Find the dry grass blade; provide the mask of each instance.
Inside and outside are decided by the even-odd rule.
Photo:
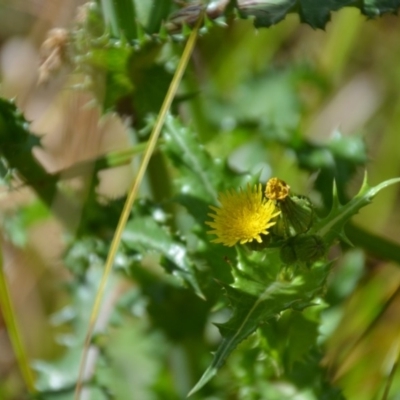
[[[100,305],[107,281],[113,265],[115,256],[120,243],[121,237],[127,221],[129,217],[132,206],[135,200],[150,159],[153,153],[166,116],[177,91],[178,87],[191,55],[195,44],[199,29],[202,19],[201,15],[196,24],[189,37],[177,68],[157,118],[146,149],[137,175],[130,189],[112,241],[99,287],[96,296],[90,318],[88,330],[85,339],[77,380],[74,399],[79,400],[82,388],[83,378],[88,352],[96,321],[99,313]]]

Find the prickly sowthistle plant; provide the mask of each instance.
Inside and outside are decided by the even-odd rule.
[[[390,180],[372,188],[368,185],[366,176],[358,194],[345,205],[340,205],[335,188],[333,192],[333,205],[329,214],[323,218],[318,218],[311,202],[308,198],[291,194],[289,185],[277,178],[272,178],[267,182],[264,194],[261,193],[261,184],[252,188],[248,186],[247,191],[231,192],[220,196],[221,208],[211,207],[216,214],[209,214],[215,221],[207,223],[215,229],[209,233],[217,235],[216,243],[221,242],[226,246],[249,243],[253,253],[237,249],[237,263],[232,263],[233,284],[224,286],[234,315],[230,320],[218,326],[223,339],[210,366],[190,393],[196,392],[215,375],[227,357],[238,345],[261,325],[274,318],[280,318],[288,310],[304,310],[319,304],[325,290],[325,286],[331,263],[326,256],[329,249],[339,238],[346,240],[343,228],[347,221],[363,207],[370,203],[375,195],[382,189],[390,185],[400,182],[400,178]],[[252,246],[253,241],[257,241],[256,246]]]
[[[16,181],[30,186],[50,211],[54,197],[61,198],[68,212],[83,214],[64,257],[72,277],[68,287],[69,305],[52,318],[53,323],[66,324],[73,334],[62,342],[68,350],[61,363],[39,362],[36,388],[44,400],[73,391],[80,352],[74,344],[82,342],[91,304],[100,284],[113,233],[123,206],[120,199],[99,199],[96,190],[99,171],[129,162],[134,155],[142,154],[169,86],[185,41],[202,15],[201,42],[178,96],[172,105],[147,174],[147,191],[142,191],[129,214],[109,284],[118,294],[119,282],[130,283],[128,294],[121,297],[105,330],[91,341],[101,352],[93,373],[84,384],[102,398],[131,398],[133,380],[143,398],[182,398],[201,374],[210,351],[217,347],[210,365],[190,392],[193,398],[230,398],[230,382],[237,384],[237,399],[282,398],[288,386],[293,396],[306,394],[308,399],[343,399],[343,395],[326,376],[319,332],[328,278],[334,261],[327,256],[336,242],[348,242],[343,226],[382,189],[400,181],[395,178],[370,188],[366,177],[357,195],[346,199],[346,188],[358,169],[365,169],[368,158],[362,138],[337,134],[326,144],[315,144],[302,134],[305,106],[297,89],[306,83],[323,97],[331,86],[320,70],[295,64],[282,71],[276,69],[258,70],[266,62],[258,49],[293,41],[289,33],[254,48],[255,65],[240,53],[256,39],[253,30],[233,21],[235,17],[253,18],[256,27],[270,27],[292,12],[314,28],[323,28],[334,10],[352,5],[370,17],[397,10],[400,0],[342,1],[325,2],[306,0],[216,2],[189,4],[180,9],[170,0],[119,2],[106,0],[84,5],[70,30],[53,30],[45,42],[39,81],[48,81],[62,66],[70,69],[74,89],[90,91],[104,113],[111,111],[130,123],[129,133],[138,145],[119,153],[92,160],[94,170],[84,203],[79,205],[79,197],[65,190],[61,177],[78,170],[81,165],[51,175],[37,161],[31,151],[42,143],[30,130],[29,123],[12,100],[0,99],[0,144],[2,177],[12,188]],[[269,171],[288,170],[283,158],[273,155],[290,153],[295,165],[290,177],[318,172],[314,189],[321,199],[320,209],[306,196],[294,193],[286,182],[276,177],[262,182],[253,164],[244,175],[234,171],[228,158],[241,146],[250,144],[255,160],[260,149]],[[43,217],[28,207],[21,209],[20,224],[4,224],[11,239],[16,231],[27,231],[31,224]],[[224,322],[216,323],[220,336],[209,327],[220,312]],[[207,77],[207,90],[192,77]],[[69,228],[67,212],[56,216]],[[238,42],[246,32],[246,47]],[[229,357],[226,368],[212,380]],[[259,75],[244,79],[254,69]],[[240,62],[230,66],[235,54]]]

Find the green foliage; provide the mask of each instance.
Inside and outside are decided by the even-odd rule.
[[[7,167],[2,171],[6,174],[2,176],[3,180],[7,174],[11,175],[14,171],[23,182],[28,182],[36,191],[43,200],[48,203],[52,200],[56,192],[55,183],[55,179],[51,177],[37,161],[34,157],[32,151],[34,147],[40,146],[40,138],[32,134],[29,130],[29,124],[18,109],[13,101],[0,98],[0,154],[3,161],[2,165]]]
[[[181,278],[181,280],[189,282],[195,291],[199,296],[203,297],[201,290],[197,281],[195,266],[188,256],[185,244],[184,242],[180,242],[178,238],[174,241],[171,236],[171,234],[159,227],[153,218],[136,218],[127,225],[123,238],[123,242],[129,250],[133,250],[138,252],[143,255],[156,251],[161,257],[160,264],[165,268],[167,272]]]
[[[254,23],[256,27],[268,27],[277,23],[284,19],[289,12],[294,12],[298,13],[301,21],[308,24],[315,29],[324,29],[326,24],[331,18],[331,12],[350,6],[359,8],[362,13],[370,18],[376,17],[386,13],[395,13],[400,6],[399,0],[379,0],[371,1],[365,0],[361,1],[351,0],[330,0],[322,2],[318,0],[258,0],[253,2],[238,1],[238,7],[240,14],[244,17],[254,17]]]
[[[400,182],[399,178],[392,179],[384,182],[374,187],[370,187],[367,182],[367,178],[365,174],[365,178],[362,186],[358,194],[353,199],[343,206],[338,200],[336,191],[334,191],[332,209],[327,217],[323,218],[320,222],[315,224],[315,226],[310,229],[310,233],[318,231],[328,244],[331,244],[339,236],[343,236],[342,230],[345,223],[363,207],[369,204],[379,191],[389,186]]]
[[[197,391],[213,377],[231,352],[236,348],[238,344],[256,330],[258,326],[288,308],[292,308],[300,310],[311,305],[310,301],[315,295],[317,291],[322,290],[323,286],[323,281],[326,276],[326,268],[320,266],[316,271],[314,270],[308,274],[303,276],[299,275],[289,282],[283,281],[275,281],[266,286],[263,292],[256,296],[249,295],[240,290],[234,289],[227,285],[225,287],[227,297],[234,311],[232,317],[228,322],[217,325],[223,338],[223,339],[215,355],[212,363],[206,371],[196,386],[192,389],[191,393]]]
[[[217,188],[221,187],[222,171],[221,162],[217,160],[213,160],[196,138],[194,132],[184,127],[175,119],[169,117],[166,122],[166,126],[164,135],[165,143],[165,151],[179,170],[181,175],[175,182],[178,194],[188,196],[195,197],[207,202],[215,202],[217,198]]]
[[[339,10],[345,7],[351,7],[358,8],[362,14],[369,18],[373,18],[378,17],[386,13],[396,13],[400,5],[399,0],[327,0],[322,2],[318,0],[257,0],[253,1],[239,0],[235,4],[233,8],[237,9],[239,16],[243,18],[250,18],[254,19],[254,24],[256,28],[265,27],[269,27],[280,22],[290,13],[294,13],[298,14],[300,21],[309,25],[315,29],[324,29],[326,25],[331,19],[331,13]],[[169,26],[174,30],[186,24],[190,25],[200,15],[202,8],[199,4],[187,6],[182,10],[171,15]],[[224,9],[231,13],[231,7],[227,7],[228,1],[224,0],[220,0],[209,6],[204,6],[205,14],[213,19],[221,16]]]
[[[94,3],[88,3],[87,8],[88,17],[83,21],[78,21],[71,37],[71,42],[69,45],[69,56],[70,60],[79,72],[85,73],[89,80],[84,84],[92,89],[97,96],[104,109],[108,110],[113,107],[119,101],[121,97],[125,96],[132,92],[133,86],[128,76],[128,61],[132,54],[132,48],[129,44],[128,39],[133,39],[131,29],[135,29],[134,25],[130,24],[129,32],[122,31],[129,36],[122,35],[118,38],[109,34],[102,19],[102,14],[100,8]],[[130,13],[121,13],[121,18],[126,17]],[[135,22],[135,17],[130,20]]]
[[[340,385],[332,379],[326,360],[326,337],[334,334],[334,325],[346,307],[345,300],[356,292],[366,270],[362,247],[384,258],[399,262],[399,245],[348,223],[382,191],[400,181],[380,177],[381,183],[371,187],[365,178],[357,194],[348,189],[371,164],[363,131],[343,134],[338,130],[318,141],[306,129],[319,108],[335,94],[335,80],[318,65],[290,60],[295,35],[278,27],[256,43],[248,22],[233,20],[234,8],[242,18],[254,18],[255,27],[269,27],[293,12],[313,28],[324,28],[332,13],[346,7],[356,8],[369,18],[397,11],[400,1],[293,0],[218,2],[219,8],[193,3],[180,8],[173,1],[108,0],[89,4],[85,18],[75,23],[70,31],[67,54],[79,88],[92,91],[104,113],[112,111],[130,123],[129,132],[137,146],[124,153],[109,155],[73,166],[63,173],[79,180],[81,168],[93,163],[93,174],[85,185],[85,196],[61,183],[62,173],[48,174],[31,152],[42,143],[30,130],[29,123],[12,100],[0,99],[0,170],[3,183],[14,189],[20,182],[31,187],[42,202],[32,202],[1,218],[8,240],[21,248],[29,243],[28,232],[34,225],[50,218],[54,197],[63,199],[64,208],[56,213],[69,236],[62,263],[68,270],[68,282],[60,288],[65,306],[49,318],[59,345],[54,359],[36,361],[38,400],[70,399],[76,382],[82,340],[124,199],[101,198],[97,193],[99,170],[124,164],[143,150],[183,49],[182,43],[202,11],[207,17],[196,51],[163,128],[162,135],[147,172],[146,181],[129,216],[107,288],[100,325],[91,342],[97,353],[84,385],[96,399],[126,399],[134,393],[141,399],[183,399],[188,393],[195,399],[228,399],[249,400],[293,398],[339,400],[347,398]],[[271,176],[281,177],[292,187],[286,199],[272,200],[280,213],[263,241],[228,247],[212,243],[206,221],[212,220],[210,206],[218,206],[221,193],[264,182]],[[78,228],[70,230],[69,215],[82,211]],[[342,244],[344,256],[338,258],[338,243]],[[360,247],[347,252],[350,242]],[[217,25],[221,21],[228,23],[228,30]],[[382,314],[370,312],[375,321]],[[373,301],[364,310],[375,309]]]
[[[345,223],[363,207],[371,202],[373,197],[381,190],[389,185],[400,182],[400,177],[383,183],[371,189],[365,180],[360,192],[350,202],[343,206],[339,204],[335,192],[333,207],[328,216],[322,219],[310,228],[310,234],[300,237],[293,245],[291,237],[287,241],[294,248],[295,258],[289,263],[293,265],[307,261],[313,265],[310,270],[279,272],[285,270],[282,260],[277,258],[275,250],[265,251],[266,260],[258,263],[258,268],[268,268],[270,272],[274,269],[278,274],[277,278],[269,281],[265,279],[259,280],[259,275],[253,272],[254,265],[248,265],[245,257],[240,257],[240,265],[238,273],[234,273],[235,281],[233,285],[224,285],[226,295],[233,310],[233,316],[228,322],[218,325],[223,339],[214,357],[213,361],[191,393],[197,391],[212,378],[223,364],[229,354],[236,348],[238,344],[256,330],[259,325],[280,314],[287,309],[302,310],[313,305],[313,301],[317,296],[322,295],[329,270],[329,263],[319,263],[319,259],[323,258],[326,250],[323,245],[316,255],[309,246],[310,241],[315,242],[312,232],[318,233],[327,246],[339,237],[344,236],[342,230]],[[243,282],[242,278],[243,274],[247,275]]]

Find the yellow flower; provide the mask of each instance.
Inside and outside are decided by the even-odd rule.
[[[215,220],[205,223],[214,229],[207,233],[218,236],[211,242],[220,243],[227,246],[233,246],[238,243],[243,244],[255,240],[260,244],[262,241],[261,235],[268,235],[267,229],[275,224],[273,218],[279,215],[280,211],[276,211],[274,202],[263,197],[262,188],[262,184],[252,186],[248,185],[245,191],[241,189],[237,192],[233,190],[220,194],[219,199],[222,207],[209,206],[214,212],[214,214],[207,214]]]

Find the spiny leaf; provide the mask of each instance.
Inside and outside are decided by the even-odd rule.
[[[170,85],[172,76],[163,65],[156,63],[155,59],[162,48],[159,44],[150,43],[149,45],[134,53],[129,61],[129,77],[134,87],[132,100],[132,104],[135,116],[138,120],[135,124],[140,127],[145,125],[145,121],[149,114],[157,113],[163,101],[165,93]],[[142,96],[142,93],[146,93],[146,96]]]
[[[213,160],[209,154],[199,142],[193,133],[179,122],[178,119],[169,116],[166,121],[164,133],[165,145],[165,150],[183,175],[177,182],[178,190],[186,195],[192,195],[207,201],[216,203],[217,198],[217,193],[215,188],[220,186],[222,178],[222,169],[217,160]]]
[[[363,0],[363,6],[362,10],[364,14],[370,17],[374,17],[379,16],[385,13],[395,13],[400,6],[400,0]]]
[[[151,5],[151,9],[149,13],[149,16],[146,28],[151,33],[155,33],[160,30],[163,26],[162,21],[166,19],[171,8],[172,4],[172,0],[164,0],[160,1],[153,1]]]
[[[64,207],[55,207],[54,211],[59,219],[68,227],[76,228],[71,219],[71,215],[75,215],[79,211],[80,207],[79,203],[69,195],[58,188],[57,184],[62,173],[52,174],[48,173],[36,159],[33,154],[34,147],[42,145],[39,137],[30,132],[30,125],[13,101],[0,98],[0,155],[2,159],[2,165],[7,167],[6,173],[8,181],[17,174],[17,177],[32,188],[47,207],[51,206],[56,195]],[[110,209],[108,205],[99,207],[97,203],[87,201],[84,206],[93,217],[89,217],[88,213],[84,213],[85,217],[81,222],[82,229],[85,224],[95,222],[98,227],[100,221],[104,220],[111,221],[109,213],[105,219],[104,208]],[[95,200],[94,188],[97,181],[94,179],[92,183],[93,190],[89,195]],[[75,173],[82,170],[77,167]]]
[[[231,352],[235,349],[238,344],[256,330],[258,326],[274,316],[289,308],[301,310],[311,305],[314,297],[323,290],[324,282],[327,276],[329,264],[315,263],[311,269],[302,272],[290,280],[277,279],[272,282],[266,275],[262,278],[255,272],[257,264],[262,265],[260,259],[253,265],[247,261],[243,254],[239,253],[237,268],[233,269],[234,282],[232,286],[224,283],[223,287],[230,302],[233,314],[230,320],[218,326],[223,339],[217,351],[211,364],[190,393],[191,394],[197,391],[207,383],[217,372]],[[371,202],[374,196],[382,189],[392,184],[400,183],[400,178],[392,179],[371,188],[368,184],[366,177],[358,194],[346,205],[341,205],[338,198],[336,189],[334,187],[333,205],[330,214],[311,229],[309,235],[317,233],[322,236],[327,244],[331,244],[335,238],[341,235],[344,224],[363,207]],[[270,249],[266,259],[270,258],[269,262],[275,261],[279,272],[281,264],[274,256],[274,250]],[[265,289],[257,294],[255,292],[260,291],[261,282],[266,283],[265,279],[269,280]]]
[[[119,35],[121,35],[125,37],[129,40],[135,39],[137,30],[136,23],[137,25],[137,15],[135,2],[131,0],[122,0],[116,1],[104,0],[104,3],[108,3],[109,5],[108,11],[113,13],[115,18],[117,21],[117,27]]]
[[[111,109],[117,102],[120,98],[132,92],[133,86],[128,76],[128,60],[132,53],[132,48],[123,43],[110,40],[109,45],[91,49],[87,62],[91,64],[99,71],[104,71],[106,75],[106,81],[103,105],[104,109],[107,110]]]
[[[136,30],[135,5],[129,0],[127,5],[125,0],[120,3],[108,0],[102,5],[103,11],[95,4],[91,4],[87,9],[86,18],[75,24],[70,36],[71,40],[68,51],[68,55],[72,63],[78,71],[88,75],[83,85],[91,88],[96,95],[106,111],[114,107],[120,98],[128,95],[132,92],[134,87],[129,77],[129,67],[128,62],[134,50],[131,40],[136,39]],[[125,8],[125,14],[122,10],[121,6]],[[103,16],[102,12],[108,14]]]
[[[374,187],[370,187],[367,181],[367,174],[365,174],[364,182],[363,183],[358,194],[345,205],[340,204],[335,185],[333,192],[333,204],[330,213],[324,218],[312,227],[309,234],[317,233],[322,236],[328,245],[332,243],[337,237],[344,234],[342,231],[345,224],[352,216],[358,213],[360,209],[371,203],[378,192],[386,187],[400,182],[400,178],[396,178],[385,181]]]
[[[363,138],[359,135],[346,136],[341,134],[340,131],[336,130],[329,141],[323,145],[317,145],[301,138],[289,139],[286,143],[287,146],[294,147],[299,163],[300,168],[304,169],[312,173],[319,171],[318,175],[314,185],[315,189],[320,192],[322,196],[323,203],[329,210],[332,201],[331,190],[333,180],[336,180],[338,185],[337,189],[339,198],[343,200],[347,198],[346,193],[345,182],[349,182],[354,176],[359,167],[364,167],[368,160],[366,144]]]
[[[289,12],[295,12],[299,14],[301,21],[308,24],[314,28],[324,29],[326,23],[330,20],[331,12],[336,11],[346,6],[358,7],[363,14],[371,18],[379,16],[386,13],[395,13],[400,6],[400,0],[364,0],[362,1],[354,0],[256,0],[238,0],[238,9],[241,16],[245,18],[250,17],[254,17],[254,25],[257,27],[268,27],[277,23],[284,19]]]
[[[250,1],[243,0],[238,2],[238,9],[240,14],[243,18],[254,17],[254,23],[255,27],[269,27],[279,22],[285,18],[288,12],[292,10],[296,3],[296,0],[272,0]]]
[[[195,266],[188,256],[185,244],[180,242],[172,237],[173,236],[155,222],[152,217],[137,217],[128,223],[122,237],[122,241],[127,247],[136,251],[142,254],[149,252],[147,251],[157,252],[162,255],[161,263],[166,270],[184,281],[189,283],[193,288],[198,296],[204,298],[198,282],[196,276]]]
[[[223,338],[211,364],[189,394],[190,395],[202,388],[208,381],[214,377],[229,355],[237,346],[237,345],[255,331],[259,325],[283,311],[290,308],[299,309],[303,309],[312,304],[312,300],[317,293],[322,290],[328,271],[328,264],[323,265],[319,265],[301,275],[296,276],[292,281],[275,281],[269,284],[257,297],[243,292],[228,285],[223,285],[225,291],[233,309],[233,314],[230,320],[225,323],[217,325]]]
[[[322,2],[319,0],[301,0],[299,10],[300,19],[301,21],[309,24],[314,29],[318,28],[323,29],[328,21],[330,20],[330,10],[332,9],[333,3],[332,1],[326,1]]]
[[[42,166],[37,161],[34,157],[32,152],[33,148],[40,145],[40,138],[29,131],[29,123],[24,117],[13,101],[0,98],[0,154],[6,161],[6,163],[10,170],[14,169],[22,180],[34,188],[44,202],[49,205],[53,199],[56,189],[57,176],[48,174]]]
[[[123,38],[119,40],[112,38],[107,35],[103,35],[100,40],[93,36],[88,28],[82,28],[73,36],[72,51],[72,60],[78,69],[83,71],[90,76],[91,87],[98,97],[103,106],[106,111],[112,108],[120,98],[129,94],[133,91],[133,85],[129,78],[128,71],[128,62],[133,52],[132,46]]]
[[[279,253],[279,249],[266,249],[263,251],[254,251],[249,254],[248,249],[243,249],[237,246],[237,264],[232,266],[232,274],[234,281],[232,287],[243,292],[257,297],[264,290],[265,286],[274,282],[281,266]]]

